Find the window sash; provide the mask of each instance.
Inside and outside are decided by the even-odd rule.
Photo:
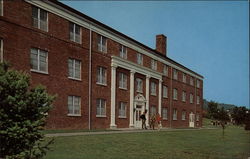
[[[3,62],[3,39],[0,39],[0,62]]]
[[[190,103],[193,103],[193,94],[190,94]]]
[[[81,27],[78,25],[71,22],[70,22],[69,26],[70,34],[70,40],[76,42],[77,43],[81,43]]]
[[[143,63],[143,57],[141,53],[137,53],[137,64],[142,65]]]
[[[80,99],[81,101],[80,97],[74,96],[68,96],[68,114],[71,115],[80,115],[80,102],[81,104]]]
[[[121,45],[120,46],[120,57],[126,59],[127,59],[127,48],[125,46]]]
[[[168,90],[167,86],[163,86],[163,96],[164,98],[168,98]]]
[[[137,87],[137,92],[142,92],[143,88],[143,86],[142,79],[138,78],[136,79]]]
[[[166,65],[164,65],[163,72],[164,75],[167,76],[168,76],[168,66]]]
[[[106,116],[106,100],[102,99],[97,99],[97,110],[96,115],[99,116]]]
[[[155,82],[151,82],[151,95],[156,95],[156,83]]]
[[[199,114],[197,112],[196,117],[196,121],[199,121]]]
[[[156,115],[156,107],[155,106],[151,106],[150,109],[150,116],[155,115]]]
[[[200,88],[200,82],[201,81],[197,80],[197,88]]]
[[[193,77],[190,77],[190,85],[194,86],[192,85],[194,85]]]
[[[174,109],[173,112],[173,120],[177,120],[177,109]]]
[[[72,78],[79,79],[81,79],[81,61],[74,59],[69,59],[68,62],[68,66],[69,72],[68,76]]]
[[[183,74],[183,82],[186,83],[186,74]]]
[[[106,37],[99,35],[98,36],[98,51],[105,53],[107,53],[107,41]]]
[[[186,92],[184,90],[182,93],[182,101],[185,102],[186,100]]]
[[[34,6],[32,8],[32,23],[33,27],[40,29],[44,31],[48,31],[48,12],[44,10]]]
[[[162,118],[166,120],[168,119],[167,112],[167,108],[163,108],[162,111]]]
[[[127,75],[123,73],[119,73],[119,88],[127,89]]]
[[[157,61],[153,59],[151,59],[151,69],[156,70],[157,70]]]
[[[173,92],[174,96],[173,94],[173,99],[176,100],[177,100],[178,96],[177,89],[174,89]]]
[[[43,51],[39,49],[33,48],[31,48],[30,57],[30,62],[32,71],[33,70],[41,71],[42,72],[46,72],[47,74],[48,70],[48,56],[47,52]]]
[[[186,111],[182,111],[182,120],[186,120]]]
[[[119,109],[119,117],[126,117],[126,103],[124,102],[120,102]]]
[[[174,73],[173,76],[174,74],[174,79],[176,79],[177,81],[178,77],[178,73],[176,69],[174,69]]]
[[[0,0],[0,16],[3,16],[3,0]]]
[[[106,68],[100,67],[98,67],[97,74],[97,83],[100,84],[106,85]]]
[[[200,104],[200,96],[197,96],[197,104]]]

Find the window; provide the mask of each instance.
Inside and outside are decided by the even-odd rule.
[[[78,25],[70,22],[69,26],[70,32],[70,40],[76,42],[77,43],[81,43],[81,27]]]
[[[162,118],[163,120],[167,120],[168,119],[167,112],[167,108],[162,108]]]
[[[123,73],[119,73],[119,88],[126,89],[127,89],[127,75]]]
[[[97,105],[97,109],[96,116],[99,117],[106,117],[106,100],[102,99],[97,99],[96,103]]]
[[[191,92],[190,97],[190,103],[193,103],[193,94]]]
[[[164,75],[167,76],[168,76],[168,66],[166,65],[164,65],[163,72]]]
[[[136,86],[137,86],[136,90],[137,92],[141,92],[142,94],[143,90],[143,83],[142,79],[138,78],[136,78]]]
[[[186,111],[182,111],[182,120],[186,120]]]
[[[142,65],[143,65],[143,55],[141,53],[137,53],[137,64]]]
[[[187,74],[183,73],[183,82],[186,83],[186,75]]]
[[[150,109],[150,116],[156,115],[156,106],[151,106]]]
[[[43,51],[39,49],[33,48],[31,49],[30,58],[31,70],[34,71],[44,72],[47,73],[48,71],[48,55],[46,51]]]
[[[127,59],[127,48],[125,46],[121,45],[120,46],[120,57],[126,59]]]
[[[178,94],[177,89],[173,89],[173,99],[176,100],[178,99]]]
[[[173,71],[173,77],[176,81],[178,78],[178,72],[175,68]]]
[[[105,53],[107,53],[107,41],[106,37],[99,35],[98,36],[98,51]]]
[[[0,62],[3,62],[3,41],[4,40],[0,39]]]
[[[123,102],[120,102],[119,109],[119,118],[126,118],[126,107],[127,103]]]
[[[68,59],[68,63],[69,75],[68,73],[69,78],[80,79],[81,79],[81,62],[79,60],[73,59]]]
[[[80,115],[81,111],[80,113],[80,108],[81,98],[76,96],[68,96],[68,115]]]
[[[106,80],[107,82],[106,78],[107,74],[106,76],[107,72],[106,74],[106,68],[102,67],[98,67],[97,72],[97,84],[106,85]]]
[[[190,85],[194,86],[192,85],[194,85],[193,77],[190,77]]]
[[[199,121],[199,113],[197,113],[196,116],[196,121]]]
[[[173,120],[177,120],[177,109],[173,109]]]
[[[200,96],[197,96],[197,104],[200,104]]]
[[[163,86],[163,98],[168,98],[168,87],[167,86]]]
[[[197,80],[197,88],[200,88],[200,82],[201,81]]]
[[[186,92],[184,90],[182,93],[182,101],[185,102],[186,100]]]
[[[44,10],[34,6],[32,8],[32,23],[33,27],[40,29],[44,31],[48,31],[48,15],[47,11]]]
[[[156,83],[155,82],[151,82],[151,95],[156,95]]]
[[[3,16],[3,0],[0,0],[0,16]]]
[[[153,59],[151,59],[151,69],[156,70],[157,70],[157,61]]]

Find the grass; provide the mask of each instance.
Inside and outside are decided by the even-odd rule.
[[[51,146],[53,151],[47,153],[46,159],[105,159],[159,159],[233,159],[247,159],[250,155],[250,132],[238,127],[230,126],[225,129],[224,137],[221,129],[200,130],[184,131],[159,131],[144,133],[116,134],[95,135],[85,136],[59,137],[55,138],[55,143]]]
[[[62,133],[68,133],[83,132],[93,132],[108,131],[117,131],[119,130],[104,129],[96,129],[92,130],[84,129],[71,130],[60,129],[56,130],[43,130],[42,133],[47,134]]]

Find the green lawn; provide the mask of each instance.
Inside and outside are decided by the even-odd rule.
[[[55,138],[55,143],[51,146],[53,150],[47,153],[46,159],[120,159],[179,159],[232,159],[247,159],[248,155],[250,158],[250,133],[241,128],[231,126],[226,128],[224,138],[221,129],[203,130],[181,131],[159,131],[145,133],[113,134],[84,136],[60,137]]]

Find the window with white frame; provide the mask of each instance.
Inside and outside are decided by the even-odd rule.
[[[96,104],[97,108],[96,115],[98,117],[106,117],[106,100],[104,99],[97,99]]]
[[[151,95],[156,95],[156,83],[155,82],[151,82]]]
[[[32,8],[32,23],[33,27],[40,29],[44,31],[48,31],[48,12],[44,10],[34,6]]]
[[[119,48],[120,52],[120,57],[124,59],[127,59],[127,48],[125,46],[121,45],[120,46],[120,50]]]
[[[182,101],[185,102],[186,100],[186,92],[184,91],[182,91]]]
[[[136,78],[136,91],[142,93],[143,91],[143,83],[142,79],[138,78]]]
[[[33,48],[31,48],[30,57],[31,70],[34,71],[44,72],[47,73],[48,71],[48,53],[45,51],[39,49]]]
[[[183,73],[183,82],[186,83],[186,75],[187,74]]]
[[[177,120],[177,109],[173,109],[173,120]]]
[[[98,51],[105,53],[107,53],[107,38],[101,35],[98,35]]]
[[[3,62],[3,39],[0,39],[0,62]]]
[[[167,108],[162,108],[162,118],[163,120],[167,120],[168,118],[167,112],[168,114]]]
[[[194,86],[192,85],[194,85],[194,81],[193,77],[190,77],[190,85]]]
[[[168,87],[167,86],[163,86],[163,98],[168,98]]]
[[[193,103],[193,94],[191,92],[190,97],[190,103]]]
[[[173,99],[176,100],[178,99],[178,94],[177,89],[173,89]]]
[[[80,79],[81,79],[81,61],[74,59],[68,59],[68,65],[69,75],[68,73],[69,78]]]
[[[119,73],[119,88],[123,89],[127,89],[127,75],[124,73]]]
[[[76,42],[77,43],[81,43],[81,27],[78,25],[71,22],[69,24],[70,36],[70,40]]]
[[[175,69],[173,69],[173,79],[177,80],[178,78],[178,71]]]
[[[126,118],[126,107],[127,103],[125,102],[120,102],[119,109],[119,116],[117,117],[122,118]]]
[[[197,104],[200,104],[200,96],[197,96]]]
[[[150,109],[150,116],[156,115],[156,106],[151,106]]]
[[[143,65],[143,55],[141,53],[137,53],[137,64],[142,65]]]
[[[164,65],[163,70],[163,75],[168,76],[168,66],[166,65]]]
[[[196,116],[196,121],[199,121],[200,115],[199,117],[199,113],[197,113]]]
[[[81,113],[80,108],[81,102],[81,98],[77,96],[68,96],[68,115],[80,115]]]
[[[153,59],[151,59],[151,69],[156,70],[157,70],[157,61]]]
[[[0,16],[3,16],[3,0],[0,0]]]
[[[106,85],[107,83],[107,73],[106,68],[102,67],[98,67],[97,70],[97,84]]]
[[[200,88],[200,82],[201,81],[197,80],[197,88]]]
[[[186,111],[184,109],[182,112],[182,120],[186,120]]]

